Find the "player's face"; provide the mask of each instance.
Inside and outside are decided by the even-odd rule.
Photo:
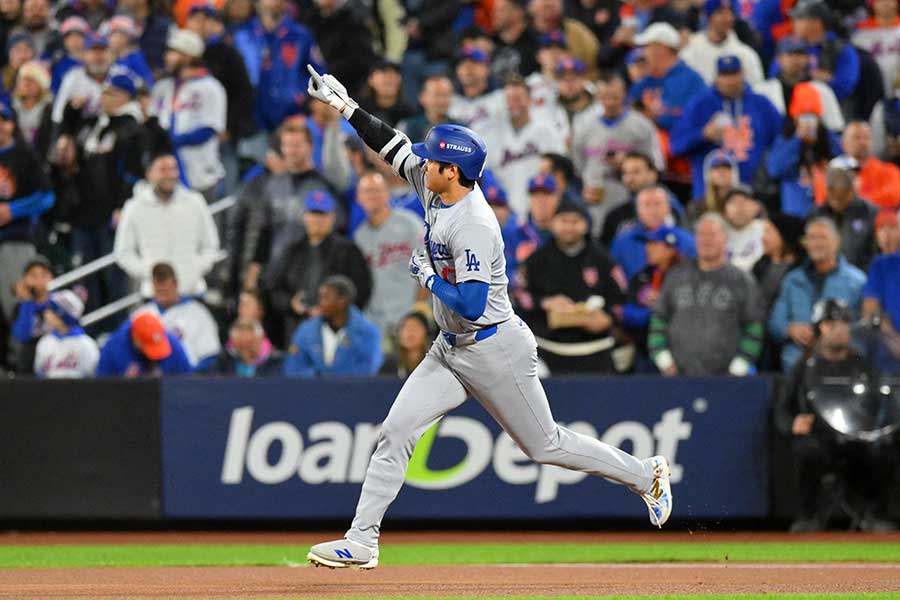
[[[695,230],[697,257],[703,260],[713,261],[718,260],[725,256],[727,238],[725,232],[719,223],[710,219],[700,221]]]
[[[379,174],[364,175],[359,181],[357,188],[357,200],[367,215],[381,210],[389,204],[390,200],[390,192],[386,180]]]
[[[565,212],[553,217],[551,228],[554,238],[561,247],[570,247],[582,241],[587,232],[587,222],[583,217],[575,213]]]
[[[158,280],[154,279],[152,282],[154,300],[162,306],[167,307],[175,305],[179,301],[179,297],[176,280],[171,279]]]
[[[444,193],[449,189],[451,173],[454,172],[455,167],[444,168],[442,173],[438,161],[426,160],[424,164],[425,178],[425,183],[428,190],[438,194]]]
[[[671,208],[665,193],[659,189],[651,189],[639,194],[637,199],[636,210],[639,221],[648,229],[652,231],[658,228],[664,224],[666,219],[671,214]]]

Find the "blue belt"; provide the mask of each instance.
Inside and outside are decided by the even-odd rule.
[[[441,331],[441,334],[447,342],[449,346],[454,347],[458,345],[463,346],[470,345],[488,338],[494,335],[499,328],[496,324],[474,332],[474,337],[471,333],[463,334],[456,334],[444,331]]]

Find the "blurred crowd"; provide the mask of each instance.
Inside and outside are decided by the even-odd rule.
[[[435,334],[428,294],[406,273],[409,256],[423,241],[422,207],[414,193],[331,107],[307,97],[308,64],[344,82],[361,107],[418,142],[434,124],[464,123],[485,137],[489,154],[481,188],[503,231],[511,298],[538,338],[542,372],[744,376],[763,371],[789,372],[813,353],[820,330],[813,308],[824,299],[840,300],[851,320],[878,316],[892,334],[900,321],[900,29],[897,0],[318,0],[174,0],[0,0],[0,169],[0,337],[0,366],[11,373],[53,377],[130,376],[200,372],[241,376],[406,375],[422,360]],[[52,278],[112,253],[115,263],[67,286],[55,286]],[[101,317],[97,310],[136,291],[143,300],[124,311]]]

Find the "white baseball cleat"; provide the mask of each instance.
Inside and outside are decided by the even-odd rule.
[[[640,495],[647,505],[651,523],[660,528],[665,524],[671,514],[672,508],[672,494],[670,482],[670,469],[667,459],[662,456],[655,456],[648,459],[653,469],[653,481],[650,488]]]
[[[345,568],[352,567],[362,569],[374,569],[378,563],[378,549],[363,545],[346,539],[317,544],[312,547],[307,556],[307,560],[316,567],[321,566],[332,568]]]

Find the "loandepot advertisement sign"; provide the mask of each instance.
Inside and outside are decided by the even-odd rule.
[[[286,380],[172,380],[163,382],[163,453],[164,515],[191,518],[351,518],[380,427],[401,382],[377,379],[316,381]],[[563,379],[545,381],[556,420],[573,430],[592,436],[643,458],[664,453],[670,461],[678,517],[754,517],[768,514],[769,495],[768,440],[769,382],[764,379],[688,379],[624,378],[620,379]],[[409,463],[404,487],[388,513],[388,518],[476,519],[481,518],[645,518],[645,504],[624,488],[592,476],[530,461],[473,398],[430,428],[420,440]]]

